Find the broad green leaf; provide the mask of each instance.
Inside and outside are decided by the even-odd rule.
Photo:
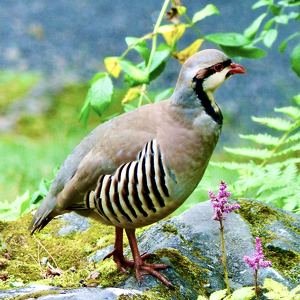
[[[142,56],[146,63],[147,65],[150,55],[150,51],[147,47],[147,42],[144,40],[140,40],[139,38],[131,37],[126,37],[125,40],[128,46],[131,46],[137,43],[138,44],[133,47],[134,51],[135,50]]]
[[[183,50],[179,52],[173,53],[172,56],[179,60],[179,61],[182,65],[189,57],[198,52],[199,49],[201,45],[204,40],[202,39],[198,39],[189,46]]]
[[[172,50],[172,47],[169,46],[165,44],[161,44],[156,50],[154,53],[149,72],[151,73],[152,72],[165,60],[169,57]]]
[[[282,7],[273,4],[269,6],[269,7],[271,11],[274,16],[278,16],[279,12],[280,14],[281,8]]]
[[[296,103],[300,105],[300,94],[296,95],[293,97],[293,99]]]
[[[282,53],[284,52],[287,45],[287,41],[285,41],[281,43],[279,47],[279,52]]]
[[[149,78],[150,82],[151,82],[161,75],[163,72],[165,68],[167,63],[165,59],[164,61],[162,61],[160,65],[149,74]]]
[[[118,78],[121,71],[121,66],[120,68],[119,62],[120,58],[118,57],[107,57],[104,59],[104,63],[106,67],[106,68],[110,74],[116,78]]]
[[[195,13],[192,19],[192,23],[195,23],[211,15],[216,14],[220,14],[220,13],[217,8],[213,5],[212,4],[208,4],[205,8]]]
[[[276,112],[280,112],[284,113],[289,116],[293,118],[294,119],[300,119],[300,109],[296,107],[292,106],[288,106],[290,107],[274,108],[275,113]]]
[[[221,45],[234,47],[238,47],[246,45],[250,43],[250,40],[245,37],[244,35],[237,33],[218,33],[214,34],[211,34],[206,36],[205,39],[213,43]]]
[[[273,18],[267,22],[264,27],[265,30],[268,31],[273,23],[275,22],[274,18]]]
[[[264,288],[268,289],[268,290],[273,292],[277,294],[276,295],[277,297],[281,295],[283,292],[283,294],[287,292],[285,291],[288,291],[286,287],[280,283],[272,279],[268,278],[266,278],[264,282],[263,287]],[[267,295],[269,293],[267,293],[263,295]]]
[[[140,46],[145,47],[147,46],[147,44],[146,40],[141,40],[140,38],[132,37],[126,37],[125,39],[126,43],[128,46],[132,46],[132,45],[136,44]]]
[[[120,61],[119,63],[122,69],[137,85],[142,84],[149,84],[149,76],[147,72],[138,68],[132,63],[128,61]]]
[[[211,294],[209,299],[212,300],[219,300],[223,299],[226,295],[227,294],[227,290],[225,288],[224,290],[220,290],[215,292]]]
[[[262,6],[264,6],[272,4],[272,0],[260,0],[256,2],[252,7],[252,9],[256,9]]]
[[[292,70],[296,73],[299,78],[300,76],[300,43],[297,45],[296,45],[292,51],[290,61]]]
[[[263,117],[259,118],[252,116],[251,119],[255,122],[257,122],[280,131],[286,131],[290,129],[293,125],[290,121],[280,118],[275,118]]]
[[[159,102],[163,100],[167,99],[173,94],[174,90],[174,88],[170,88],[168,89],[167,89],[155,96],[154,101],[155,102]]]
[[[234,291],[231,296],[231,300],[249,300],[253,297],[255,296],[255,288],[253,287],[244,287]]]
[[[266,55],[266,53],[262,50],[258,48],[250,46],[232,47],[231,47],[220,45],[221,49],[230,57],[234,58],[235,57],[243,57],[251,59],[257,59],[262,57]]]
[[[198,300],[207,300],[209,299],[203,296],[199,295],[197,299]]]
[[[240,148],[230,148],[224,147],[224,150],[227,152],[232,153],[238,155],[247,156],[261,159],[262,160],[263,160],[270,157],[271,153],[271,151],[267,149],[256,149],[248,147]]]
[[[95,82],[89,90],[88,93],[87,98],[90,103],[91,106],[99,116],[103,116],[102,115],[111,102],[111,99],[113,91],[113,84],[111,79],[108,76],[104,76]]]
[[[252,40],[255,36],[260,26],[262,21],[267,15],[267,13],[264,13],[261,15],[255,20],[252,23],[246,30],[245,28],[244,34],[248,39]]]
[[[275,41],[277,37],[278,33],[277,29],[269,29],[266,33],[263,39],[263,41],[266,47],[271,48],[272,45]]]
[[[29,209],[30,203],[31,198],[29,197],[21,203],[20,210],[20,216],[23,215],[26,210]]]
[[[124,107],[123,106],[125,112],[127,112],[133,110],[137,108],[137,106],[132,104],[125,104]]]
[[[252,140],[254,142],[259,144],[270,145],[276,145],[279,143],[280,139],[277,137],[275,137],[265,133],[266,134],[257,134],[245,135],[239,134],[239,136],[240,138]]]
[[[274,19],[276,23],[278,23],[282,24],[287,25],[289,21],[289,19],[288,15],[279,15],[281,16],[276,16]]]
[[[90,82],[90,87],[96,82],[100,79],[104,77],[105,75],[106,77],[106,73],[97,73]]]

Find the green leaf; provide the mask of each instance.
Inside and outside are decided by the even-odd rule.
[[[252,7],[252,9],[256,9],[262,6],[270,5],[272,2],[271,0],[260,0],[256,2]]]
[[[300,94],[296,95],[293,97],[293,99],[296,103],[300,105]]]
[[[218,33],[214,34],[211,34],[206,36],[205,39],[213,43],[226,46],[237,47],[243,46],[249,44],[250,44],[250,40],[245,37],[244,35],[237,33]]]
[[[271,11],[274,16],[278,16],[279,12],[280,14],[281,8],[282,7],[273,4],[269,6],[269,7]]]
[[[147,47],[147,43],[144,39],[143,41],[141,41],[135,46],[132,48],[135,50],[141,55],[146,63],[147,65],[150,55],[150,51]],[[131,37],[126,37],[125,40],[128,46],[130,46],[136,43],[140,40],[139,38]]]
[[[274,108],[275,113],[276,112],[280,112],[284,113],[294,119],[299,119],[300,117],[300,109],[296,107],[292,106],[288,106],[290,107]]]
[[[300,143],[297,144],[275,154],[275,156],[279,156],[289,154],[300,150]]]
[[[129,61],[120,61],[119,64],[124,72],[127,74],[136,85],[143,84],[149,84],[149,76],[147,72],[137,67],[132,63]]]
[[[210,161],[209,164],[222,168],[232,170],[252,170],[253,168],[253,164],[251,163],[246,163],[228,162],[216,162]]]
[[[297,132],[297,133],[288,137],[285,141],[285,143],[292,142],[290,141],[295,141],[300,139],[300,132]]]
[[[286,131],[290,129],[293,125],[292,123],[287,120],[280,118],[275,118],[263,117],[259,118],[252,116],[251,119],[255,122],[262,123],[262,124],[280,131]]]
[[[166,61],[162,61],[160,65],[149,74],[149,78],[150,82],[151,82],[161,75],[163,72],[165,68],[167,63]]]
[[[212,300],[219,300],[223,299],[226,295],[227,294],[227,290],[225,288],[224,290],[220,290],[215,292],[211,294],[209,299]]]
[[[232,47],[231,47],[220,45],[221,49],[230,57],[234,58],[235,57],[243,57],[251,59],[255,59],[260,58],[266,55],[266,53],[262,50],[258,48],[250,46]]]
[[[292,51],[290,61],[292,70],[296,73],[299,78],[300,76],[300,43],[297,45],[296,45]]]
[[[145,47],[147,46],[147,44],[146,40],[141,40],[140,38],[132,37],[126,37],[125,39],[126,43],[128,46],[132,46],[132,45],[136,44],[140,46]]]
[[[196,12],[193,17],[192,19],[192,23],[195,23],[211,15],[216,14],[220,14],[220,13],[217,8],[213,5],[212,4],[208,4],[205,8],[200,11]]]
[[[282,53],[284,52],[287,45],[287,41],[285,41],[281,43],[279,47],[279,52]]]
[[[171,47],[166,44],[161,44],[156,50],[154,53],[149,72],[151,73],[152,72],[157,68],[158,68],[160,64],[170,56],[172,49],[172,47]]]
[[[274,19],[276,23],[278,23],[282,24],[287,25],[289,21],[289,19],[288,15],[279,15],[281,16],[276,16]]]
[[[275,41],[277,37],[278,33],[277,29],[269,29],[266,33],[263,39],[263,41],[266,47],[271,48],[272,45]]]
[[[230,300],[246,300],[250,299],[255,296],[255,288],[253,287],[244,287],[234,291],[231,296]]]
[[[102,115],[111,102],[111,99],[113,91],[113,85],[112,81],[109,77],[104,74],[104,76],[96,81],[89,90],[88,92],[87,99],[88,100],[91,106],[99,116],[103,116]]]
[[[244,34],[248,39],[252,40],[255,36],[260,26],[262,21],[267,15],[267,13],[264,13],[261,15],[255,20],[252,23],[246,30],[245,28]]]
[[[262,160],[270,157],[271,155],[271,151],[267,149],[256,149],[248,147],[240,148],[230,148],[224,147],[224,150],[227,152],[232,153],[238,155],[247,156],[261,159]]]
[[[86,126],[87,121],[90,111],[90,100],[87,94],[87,96],[85,100],[84,104],[81,110],[79,117],[79,121],[82,121],[84,126]]]
[[[264,29],[267,31],[270,29],[271,25],[275,22],[274,18],[271,19],[265,24]]]
[[[167,99],[173,94],[174,90],[174,88],[170,88],[168,89],[167,89],[155,96],[154,101],[155,102],[159,102],[163,100]]]
[[[245,135],[239,134],[239,136],[240,138],[252,140],[253,142],[266,145],[276,145],[279,143],[280,139],[278,138],[265,133],[266,134],[257,134]]]

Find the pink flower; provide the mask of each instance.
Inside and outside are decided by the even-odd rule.
[[[258,270],[261,266],[261,268],[266,268],[272,265],[271,261],[263,261],[263,260],[265,256],[263,253],[263,250],[261,241],[259,237],[257,237],[255,238],[256,242],[256,246],[254,256],[255,257],[251,258],[248,256],[244,256],[244,260],[248,265],[248,266],[254,270]]]
[[[237,209],[241,208],[239,204],[234,204],[232,205],[228,204],[228,199],[232,193],[226,191],[226,187],[227,187],[226,183],[222,180],[221,182],[218,194],[216,196],[212,190],[208,190],[208,196],[210,197],[212,206],[215,212],[215,214],[212,218],[212,219],[217,221],[224,220],[227,218],[223,213],[229,213],[236,209]]]

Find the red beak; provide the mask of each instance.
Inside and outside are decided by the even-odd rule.
[[[239,74],[247,74],[246,70],[240,65],[233,62],[231,64],[232,69],[227,73],[228,75]]]

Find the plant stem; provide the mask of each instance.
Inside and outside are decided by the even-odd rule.
[[[224,270],[224,274],[227,291],[227,294],[230,295],[230,288],[228,276],[227,265],[226,259],[225,246],[224,234],[223,230],[224,228],[222,224],[222,220],[221,217],[219,221],[220,223],[220,229],[221,238],[222,252],[222,262]]]
[[[255,270],[254,276],[255,280],[255,290],[256,300],[259,300],[259,291],[257,279],[258,275],[257,277],[258,270]]]
[[[159,28],[162,21],[165,13],[169,4],[170,0],[165,0],[164,4],[163,5],[158,18],[155,25],[152,35],[152,46],[150,55],[149,60],[147,66],[146,72],[149,74],[152,61],[156,50],[157,42],[157,38],[158,28]],[[146,84],[143,84],[141,90],[140,98],[139,101],[138,106],[139,108],[142,104],[142,101],[146,91]]]

